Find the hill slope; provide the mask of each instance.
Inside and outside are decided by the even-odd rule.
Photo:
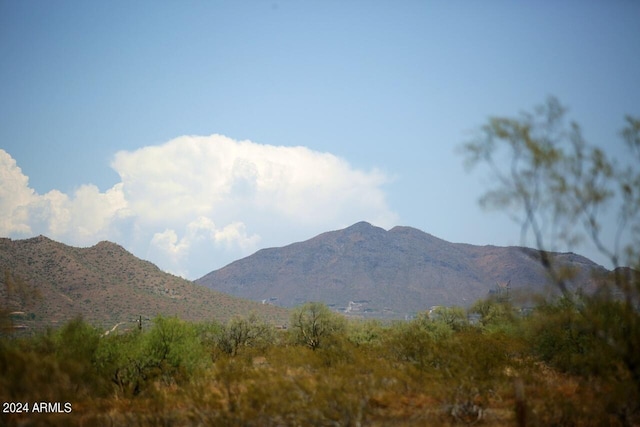
[[[68,246],[42,236],[24,240],[0,239],[0,301],[11,310],[21,312],[18,323],[35,327],[59,324],[80,314],[91,323],[109,327],[121,322],[130,323],[140,316],[150,319],[159,314],[178,317],[189,320],[214,320],[224,321],[235,315],[244,315],[253,312],[266,319],[280,323],[285,322],[289,317],[283,309],[240,299],[204,288],[184,279],[163,272],[151,263],[137,258],[118,245],[110,242],[101,242],[91,248],[79,248]],[[25,289],[36,292],[38,296],[32,299],[28,295],[18,296]],[[10,296],[6,293],[8,288],[13,290]]]
[[[310,300],[322,301],[341,310],[364,313],[379,317],[400,317],[427,309],[435,305],[455,305],[466,306],[483,297],[500,282],[510,282],[512,289],[531,289],[542,291],[547,281],[546,274],[535,259],[537,252],[526,248],[512,247],[479,246],[450,243],[411,227],[395,227],[389,231],[361,222],[342,230],[324,233],[309,240],[278,248],[263,249],[252,255],[205,275],[195,282],[222,292],[258,301],[265,300],[288,307]],[[568,265],[578,267],[582,273],[582,283],[589,284],[589,272],[600,267],[586,258],[573,254],[556,254],[557,259]]]

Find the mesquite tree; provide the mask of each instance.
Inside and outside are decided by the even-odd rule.
[[[325,339],[345,330],[345,322],[344,318],[330,310],[327,306],[322,303],[316,302],[310,302],[302,305],[294,310],[291,316],[290,324],[294,337],[296,341],[305,345],[313,350],[319,348]]]
[[[600,288],[595,293],[575,298],[575,308],[603,347],[613,351],[626,368],[640,395],[640,252],[640,119],[627,116],[625,126],[620,134],[628,152],[624,159],[613,159],[604,149],[586,142],[578,123],[565,121],[566,109],[553,96],[543,105],[514,117],[491,117],[476,136],[462,147],[468,166],[487,165],[492,174],[494,184],[480,199],[482,206],[504,210],[521,224],[522,239],[532,235],[540,254],[539,259],[565,298],[572,302],[573,298],[561,268],[554,264],[551,251],[566,245],[570,247],[582,242],[589,242],[614,266],[611,275],[599,278]]]

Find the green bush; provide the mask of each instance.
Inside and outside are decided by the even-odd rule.
[[[612,360],[607,347],[600,345],[587,319],[573,300],[563,297],[557,301],[540,306],[529,320],[528,325],[528,336],[532,352],[544,361],[566,372],[574,374],[587,375],[597,374],[608,366]]]
[[[236,317],[232,319],[225,325],[221,327],[218,335],[216,341],[217,346],[219,350],[226,354],[234,356],[242,348],[250,347],[259,349],[265,348],[274,342],[275,338],[275,330],[273,326],[261,321],[255,315],[251,315],[247,318],[241,317]]]
[[[170,382],[189,378],[200,369],[207,360],[206,354],[198,336],[195,327],[191,324],[174,317],[168,318],[160,316],[154,319],[154,325],[147,335],[145,348],[150,366],[159,370],[163,379]]]
[[[629,329],[623,305],[584,300],[579,304],[560,300],[545,304],[523,321],[503,320],[510,328],[494,327],[503,323],[473,325],[424,314],[411,321],[382,324],[376,321],[348,320],[316,306],[315,321],[328,325],[313,348],[295,327],[280,334],[253,318],[236,318],[225,324],[211,323],[193,324],[174,318],[157,317],[150,328],[104,335],[78,318],[56,330],[24,338],[0,339],[0,398],[6,401],[73,401],[73,417],[11,417],[8,424],[79,425],[83,423],[118,425],[241,425],[245,426],[316,425],[448,425],[481,421],[485,425],[514,425],[517,419],[530,425],[633,425],[640,421],[640,412],[632,372],[610,340],[613,332],[598,333],[616,322]],[[615,334],[620,343],[628,329]],[[315,319],[303,310],[303,321]],[[585,322],[584,312],[597,322]]]
[[[352,319],[347,324],[347,331],[346,329],[347,338],[350,342],[358,346],[379,346],[382,342],[385,332],[384,328],[380,321],[376,320],[368,320]]]
[[[306,346],[313,350],[321,347],[324,343],[339,335],[344,333],[346,329],[346,321],[343,316],[333,312],[324,304],[316,302],[309,302],[293,310],[290,321],[291,335],[293,342]]]
[[[55,357],[58,362],[59,369],[67,375],[71,383],[75,385],[77,392],[82,391],[87,394],[103,393],[104,382],[99,377],[95,368],[96,354],[99,344],[101,331],[88,324],[80,317],[70,321],[54,334],[53,339],[55,347]]]
[[[210,358],[194,325],[175,318],[156,317],[153,326],[149,331],[142,332],[137,330],[118,335],[110,335],[102,338],[95,363],[102,375],[115,385],[118,391],[127,395],[137,395],[148,388],[154,381],[159,380],[167,384],[188,382],[191,378],[210,364]]]

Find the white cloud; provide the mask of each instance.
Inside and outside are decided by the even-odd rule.
[[[9,235],[13,234],[18,235],[32,233],[28,223],[29,217],[28,210],[24,208],[35,200],[35,193],[32,189],[28,187],[28,177],[22,174],[21,170],[17,165],[14,159],[5,151],[0,148],[0,235]]]
[[[245,224],[238,222],[232,223],[222,228],[217,228],[215,224],[210,218],[200,217],[187,225],[183,237],[179,238],[177,232],[172,229],[166,229],[161,232],[156,232],[151,239],[149,253],[153,259],[163,259],[165,268],[174,273],[185,276],[189,275],[186,266],[191,255],[195,252],[209,253],[213,249],[222,249],[233,253],[239,250],[244,254],[255,251],[260,240],[258,235],[247,236]],[[211,271],[212,267],[204,265],[205,272]]]
[[[216,243],[224,245],[228,248],[237,245],[241,250],[248,251],[254,250],[260,241],[260,237],[257,235],[247,235],[245,224],[236,221],[226,226],[220,230],[216,230],[213,235]]]
[[[88,245],[106,239],[118,242],[138,256],[149,259],[165,270],[195,278],[236,258],[250,254],[261,245],[279,245],[310,237],[319,232],[346,226],[360,220],[367,220],[383,227],[393,226],[397,216],[387,206],[382,186],[389,179],[379,171],[363,171],[352,168],[346,161],[328,153],[320,153],[307,148],[263,145],[247,141],[238,141],[219,135],[205,137],[184,136],[159,145],[116,153],[111,164],[122,180],[104,193],[93,185],[81,185],[70,196],[55,190],[39,196],[28,185],[28,180],[7,153],[0,149],[0,212],[2,216],[0,231],[5,235],[20,237],[41,233],[70,244]]]

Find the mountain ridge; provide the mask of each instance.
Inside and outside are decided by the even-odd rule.
[[[253,312],[274,323],[283,324],[289,319],[286,310],[277,307],[264,305],[207,289],[185,279],[163,272],[151,262],[137,258],[117,243],[102,241],[92,246],[80,248],[67,245],[43,236],[20,240],[0,238],[0,302],[11,311],[21,313],[15,322],[34,329],[61,324],[77,316],[81,316],[89,322],[106,328],[122,322],[129,323],[140,317],[151,319],[157,315],[174,316],[195,321],[215,320],[223,322],[235,316],[242,316]]]
[[[463,243],[451,243],[413,227],[395,226],[388,231],[365,222],[359,222],[346,228],[322,233],[310,239],[277,248],[266,248],[211,272],[196,280],[199,284],[233,295],[289,307],[311,300],[324,302],[338,310],[347,310],[360,300],[361,314],[382,317],[401,317],[410,315],[436,305],[452,305],[467,306],[488,294],[497,284],[510,282],[513,290],[543,292],[549,284],[544,270],[535,257],[538,252],[532,249],[514,246],[503,247],[490,245],[480,246]],[[593,285],[589,274],[605,269],[579,254],[554,254],[564,266],[580,266],[580,275],[576,281],[588,287]]]

